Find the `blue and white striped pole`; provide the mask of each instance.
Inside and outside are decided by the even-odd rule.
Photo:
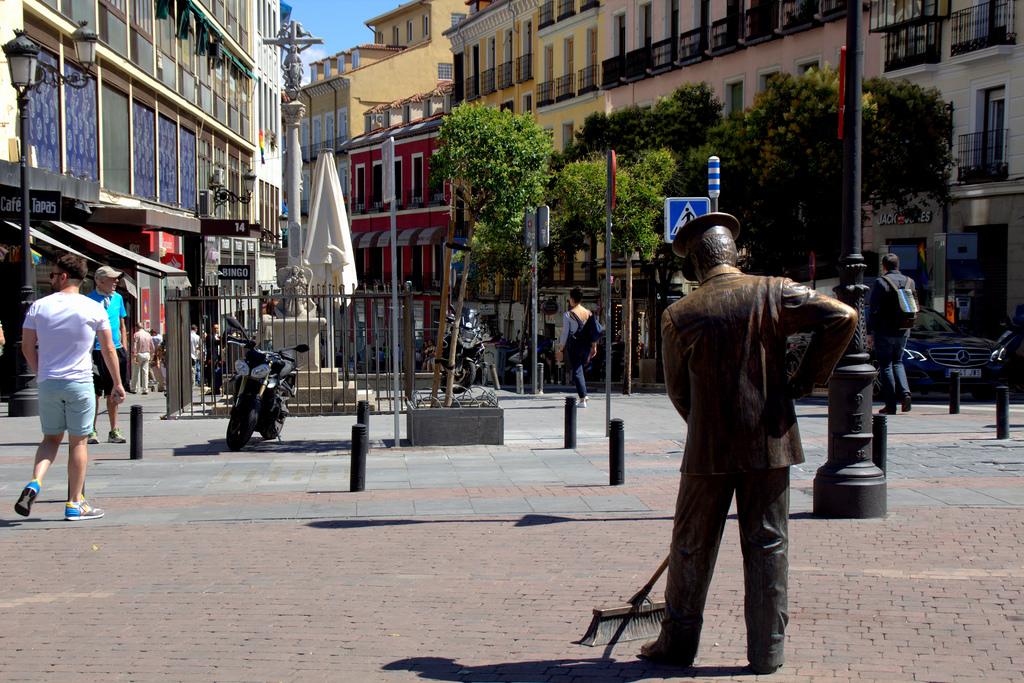
[[[710,199],[712,213],[718,211],[718,198],[720,194],[720,159],[716,156],[711,156],[708,160],[708,195]]]

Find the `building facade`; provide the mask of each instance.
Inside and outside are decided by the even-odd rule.
[[[165,286],[185,284],[162,277],[168,269],[183,268],[191,285],[212,284],[199,202],[200,192],[222,186],[237,195],[243,194],[243,175],[254,166],[257,129],[253,122],[253,27],[250,0],[24,0],[21,24],[28,36],[42,48],[40,60],[50,74],[86,74],[86,87],[75,88],[52,77],[32,91],[28,148],[33,188],[61,191],[60,221],[32,221],[35,228],[88,254],[96,263],[109,263],[125,271],[131,320],[162,329]],[[81,21],[98,32],[97,63],[87,73],[76,60],[71,35]],[[230,201],[217,208],[216,215],[242,222],[255,254],[258,231],[252,229],[255,205]],[[8,140],[8,162],[0,165],[0,183],[16,186],[16,111],[4,110]],[[169,265],[163,271],[151,263]]]
[[[262,290],[276,285],[276,264],[275,251],[281,245],[278,238],[282,203],[283,153],[281,144],[282,132],[281,109],[282,77],[280,51],[278,47],[263,45],[263,39],[276,37],[281,25],[280,0],[252,0],[252,24],[255,28],[253,51],[254,61],[254,92],[253,101],[257,148],[253,168],[256,178],[252,200],[254,218],[260,227],[259,254],[256,283]]]
[[[955,167],[951,177],[952,205],[914,212],[895,206],[873,217],[872,240],[876,252],[896,252],[909,273],[927,284],[933,308],[946,313],[948,318],[984,334],[997,334],[1000,325],[1024,300],[1024,51],[1018,40],[1023,23],[1014,0],[931,2],[922,3],[882,0],[873,6],[870,27],[884,39],[880,53],[886,77],[937,88],[949,105]]]

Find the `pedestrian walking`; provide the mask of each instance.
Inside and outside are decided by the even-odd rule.
[[[132,379],[132,389],[136,392],[144,395],[149,393],[150,371],[150,365],[154,350],[153,338],[145,327],[138,325],[132,341],[133,374]]]
[[[39,412],[43,438],[37,448],[32,480],[25,486],[15,505],[16,514],[27,516],[40,492],[42,480],[55,458],[66,431],[69,439],[68,496],[64,512],[66,520],[75,521],[101,518],[105,511],[89,504],[83,495],[88,459],[87,444],[93,429],[95,410],[92,351],[95,339],[99,339],[101,360],[112,380],[110,398],[113,403],[121,403],[125,397],[120,371],[121,364],[114,345],[108,313],[100,304],[80,294],[80,284],[88,272],[84,258],[70,254],[59,257],[49,275],[53,293],[33,303],[24,320],[22,349],[28,364],[37,377]]]
[[[102,305],[109,318],[112,338],[118,360],[119,376],[130,383],[127,348],[123,345],[127,342],[126,323],[127,313],[122,295],[116,291],[117,282],[123,273],[109,266],[100,266],[94,273],[95,289],[85,296]],[[95,420],[98,416],[100,399],[106,396],[106,404],[110,429],[108,435],[108,443],[124,444],[126,440],[118,425],[118,406],[120,402],[113,399],[114,378],[103,361],[100,344],[98,337],[93,353],[93,364],[96,370],[95,379],[96,409],[94,417],[94,427],[89,437],[89,444],[99,443],[95,427]]]
[[[569,292],[569,309],[563,314],[563,324],[555,361],[560,362],[566,359],[579,398],[578,407],[587,408],[587,388],[584,373],[585,367],[597,353],[597,332],[596,320],[592,320],[592,312],[582,305],[583,294],[580,288],[574,287]]]
[[[150,364],[150,381],[155,390],[161,392],[165,392],[164,365],[164,352],[163,337],[158,327],[150,328],[150,334],[154,348]]]
[[[686,223],[673,242],[673,251],[684,260],[683,275],[702,284],[695,292],[671,305],[661,317],[667,394],[688,428],[671,540],[666,591],[667,614],[657,640],[642,646],[642,657],[679,666],[692,666],[698,648],[707,593],[734,492],[744,565],[747,656],[751,671],[763,675],[781,668],[788,613],[788,560],[789,466],[804,462],[793,399],[810,393],[815,384],[825,383],[852,336],[858,322],[853,308],[784,278],[746,275],[736,267],[739,222],[729,214],[711,213]],[[814,334],[796,374],[787,381],[786,363],[787,337],[804,331]]]
[[[201,356],[202,340],[198,333],[197,325],[192,324],[190,330],[190,335],[189,339],[190,349],[190,353],[193,369],[193,373],[196,386],[201,386],[202,382],[202,371]]]
[[[874,283],[870,293],[867,320],[868,345],[873,349],[878,363],[881,388],[881,398],[885,404],[878,414],[897,414],[897,402],[904,413],[912,410],[911,394],[903,361],[903,357],[910,331],[908,324],[913,322],[902,313],[897,295],[900,289],[916,298],[915,284],[913,279],[900,272],[898,255],[889,253],[883,256],[881,262],[883,273]]]

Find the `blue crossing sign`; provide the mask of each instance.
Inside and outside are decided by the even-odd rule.
[[[682,226],[694,219],[710,212],[711,208],[710,198],[705,197],[669,197],[665,199],[664,212],[665,229],[664,236],[665,242],[671,243]]]

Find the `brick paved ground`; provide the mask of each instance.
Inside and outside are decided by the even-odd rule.
[[[643,583],[666,549],[679,460],[680,426],[667,422],[663,396],[640,397],[620,405],[629,426],[627,486],[608,488],[600,406],[582,417],[579,451],[560,451],[558,396],[507,402],[508,446],[490,448],[373,450],[366,493],[348,493],[345,448],[332,434],[346,433],[351,420],[295,420],[283,443],[259,445],[245,454],[218,455],[223,422],[148,422],[146,459],[127,462],[125,447],[97,447],[88,489],[110,513],[104,520],[73,525],[59,521],[64,470],[55,466],[32,519],[17,518],[9,508],[28,471],[35,428],[31,421],[0,420],[0,612],[0,680],[433,681],[583,682],[694,679],[755,680],[745,673],[741,566],[735,521],[729,521],[706,616],[705,635],[696,669],[682,672],[650,666],[635,658],[640,643],[622,643],[609,652],[573,644],[585,631],[592,607],[620,601]],[[820,402],[800,407],[809,463],[794,472],[791,566],[791,610],[786,667],[769,681],[1019,681],[1024,667],[1024,470],[1019,427],[1010,443],[993,441],[989,408],[976,405],[953,419],[939,406],[922,406],[890,423],[890,514],[885,520],[820,520],[810,515],[810,479],[824,457],[825,427]],[[1012,423],[1024,423],[1024,411],[1015,405]]]

